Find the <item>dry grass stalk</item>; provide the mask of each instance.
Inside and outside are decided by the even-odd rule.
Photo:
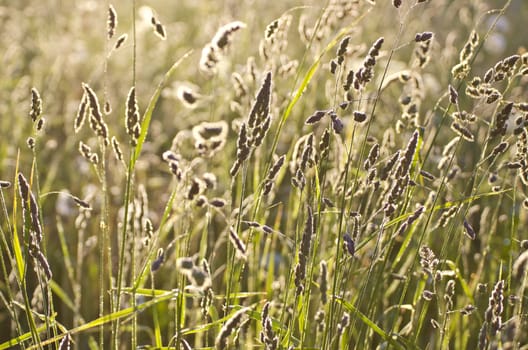
[[[502,28],[504,18],[512,30],[517,21],[504,10],[491,11],[478,1],[453,0],[444,9],[441,1],[330,0],[322,12],[312,11],[313,0],[304,9],[285,12],[278,3],[256,4],[276,19],[259,34],[262,17],[251,23],[251,30],[243,33],[241,21],[222,27],[204,48],[200,69],[213,76],[196,76],[196,65],[170,66],[173,49],[184,50],[186,36],[202,37],[209,25],[163,13],[172,26],[164,28],[148,7],[134,9],[143,19],[134,23],[134,45],[124,42],[113,6],[81,4],[82,17],[70,16],[60,37],[52,50],[39,40],[5,53],[6,84],[0,87],[3,114],[17,116],[29,112],[32,123],[6,119],[5,138],[16,142],[1,148],[6,169],[31,167],[32,176],[25,192],[15,173],[16,193],[1,191],[8,213],[16,196],[23,218],[5,214],[7,268],[1,287],[7,309],[0,316],[16,344],[29,324],[21,315],[35,316],[38,331],[44,323],[54,326],[52,305],[57,308],[57,323],[73,315],[72,329],[85,323],[86,306],[99,295],[102,305],[99,317],[127,310],[131,301],[149,313],[166,290],[178,289],[167,310],[174,315],[153,320],[139,316],[113,330],[120,348],[143,338],[137,331],[156,329],[162,331],[183,326],[205,331],[191,335],[182,329],[167,345],[187,349],[218,345],[227,348],[323,348],[387,346],[366,323],[342,313],[346,304],[356,302],[366,316],[400,337],[395,341],[412,347],[451,348],[461,342],[472,348],[510,347],[527,342],[518,313],[523,310],[523,278],[528,268],[528,242],[521,232],[528,217],[528,107],[523,88],[528,72],[528,56]],[[121,118],[114,118],[110,106],[128,73],[133,74],[129,60],[139,67],[136,88],[157,91],[148,81],[150,75],[192,80],[198,85],[171,89],[181,102],[177,120],[171,119],[174,100],[165,99],[168,88],[163,88],[152,118],[141,158],[134,165],[133,184],[125,183],[127,166],[118,142],[124,134],[136,144],[140,117],[135,88],[120,102]],[[28,16],[22,8],[0,6],[0,21],[6,22],[4,43],[38,28],[51,35],[42,16]],[[82,278],[104,261],[117,262],[129,295],[112,310],[115,265],[99,269],[103,284]],[[21,238],[22,258],[26,258],[31,309],[19,308],[23,293],[12,237]],[[76,135],[61,126],[70,113],[77,133],[87,120],[96,137],[83,135],[79,156],[67,151]],[[262,309],[261,322],[253,322],[260,315],[248,309],[229,329],[207,328],[224,311],[228,321],[244,305]],[[47,254],[34,228],[38,216],[43,233],[58,232],[61,239],[47,248],[60,247],[64,254]],[[70,342],[84,344],[91,335],[80,332],[71,340],[63,328],[38,334],[44,342],[52,335],[65,338],[59,348]],[[73,299],[74,309],[69,311],[49,288],[53,276]],[[112,251],[103,252],[97,233],[121,227],[126,236],[109,240]],[[72,48],[64,61],[73,71],[37,70],[61,56],[62,46]],[[103,43],[93,42],[91,15],[103,9]],[[152,53],[152,28],[163,40],[172,29],[182,37]],[[80,68],[91,82],[76,93],[68,89]],[[47,87],[46,114],[66,117],[44,120],[40,95],[30,84]],[[53,205],[55,192],[66,193],[62,186],[79,193]],[[146,287],[158,291],[146,305],[137,299]],[[109,70],[90,59],[94,50],[105,56]],[[227,58],[239,33],[245,36],[230,62]],[[498,270],[506,265],[506,280],[500,288],[495,283]],[[473,300],[463,288],[479,281]],[[99,347],[106,347],[109,327],[104,326]],[[18,158],[15,145],[26,140],[33,151],[23,147]],[[117,161],[112,161],[102,142],[110,143]],[[480,317],[464,318],[476,310],[470,301],[483,310]],[[198,1],[187,15],[203,15]],[[113,246],[124,242],[125,254],[114,254]],[[287,29],[299,18],[299,34]],[[110,56],[129,44],[127,55]],[[96,90],[106,91],[104,100],[97,101]],[[78,110],[72,111],[71,99],[79,99]],[[504,256],[514,256],[509,266],[501,262]],[[423,22],[433,14],[439,15],[438,21]],[[509,296],[510,309],[504,303],[501,293]],[[462,326],[470,336],[460,340]],[[367,21],[373,13],[383,21]],[[314,236],[320,240],[315,251],[312,247]],[[456,17],[459,21],[442,20],[441,16]],[[316,225],[305,220],[311,216],[318,219]],[[170,131],[178,132],[171,146]],[[498,37],[508,45],[494,45]],[[460,233],[475,241],[464,242]],[[502,49],[510,52],[494,58]],[[273,143],[265,137],[273,131]],[[2,190],[11,184],[0,181]],[[76,231],[76,237],[61,236]],[[290,180],[299,190],[291,191]]]

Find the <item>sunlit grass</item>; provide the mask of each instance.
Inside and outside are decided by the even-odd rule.
[[[148,3],[137,0],[112,2],[79,1],[66,4],[12,4],[0,6],[0,22],[6,33],[0,40],[3,79],[0,85],[1,232],[0,349],[16,348],[143,349],[349,349],[356,348],[437,349],[522,349],[528,347],[526,305],[528,238],[524,229],[527,220],[528,150],[528,55],[512,28],[523,28],[515,13],[527,10],[515,1],[344,1],[275,3],[265,2],[214,2]]]

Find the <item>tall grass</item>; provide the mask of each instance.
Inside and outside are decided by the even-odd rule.
[[[1,271],[0,348],[56,349],[350,349],[354,348],[439,349],[528,349],[527,325],[528,239],[525,230],[528,206],[528,57],[520,35],[527,7],[520,1],[302,1],[287,3],[181,1],[181,3],[131,1],[34,4],[24,1],[0,6],[2,62],[0,152]]]

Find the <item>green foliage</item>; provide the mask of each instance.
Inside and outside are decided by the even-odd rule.
[[[528,345],[527,328],[528,238],[524,229],[528,221],[528,56],[521,37],[527,9],[521,1],[404,0],[400,1],[221,1],[140,2],[135,0],[110,3],[86,0],[48,4],[23,1],[0,6],[1,50],[0,81],[0,277],[0,349],[65,349],[68,345],[81,349],[341,349],[364,348],[425,349],[522,349]]]

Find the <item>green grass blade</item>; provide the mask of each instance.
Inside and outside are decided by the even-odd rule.
[[[96,319],[85,324],[70,330],[68,333],[72,335],[84,332],[98,327],[116,320],[130,316],[134,313],[141,312],[158,304],[169,300],[175,297],[180,291],[174,290],[152,299],[142,304],[137,305],[136,308],[130,307],[117,311]],[[64,333],[41,342],[38,346],[33,345],[27,349],[30,350],[59,341],[66,335]],[[2,347],[0,344],[0,350],[10,348],[8,347]],[[12,340],[3,344],[11,344]],[[19,337],[14,339],[19,339]]]
[[[186,53],[172,65],[170,69],[168,70],[159,84],[150,100],[146,110],[142,119],[141,128],[141,132],[132,158],[131,167],[133,169],[137,160],[138,159],[147,136],[153,112],[156,106],[162,90],[168,81],[182,62],[192,54],[192,49]]]
[[[75,308],[74,303],[64,290],[58,283],[51,279],[50,284],[51,289],[56,296],[70,309],[75,312]]]
[[[13,225],[13,249],[16,262],[16,266],[18,274],[18,279],[22,284],[25,274],[25,264],[18,235],[17,224],[16,226],[17,208],[17,202],[18,182],[16,176],[13,183],[16,185],[13,188],[13,215],[12,219]],[[15,174],[18,174],[19,168],[19,154],[17,157],[16,165]]]
[[[336,297],[335,300],[339,303],[346,309],[354,315],[358,317],[363,323],[377,334],[384,340],[392,345],[395,349],[405,349],[405,347],[400,344],[392,337],[388,334],[376,324],[360,311],[351,303],[346,301],[339,297]]]
[[[7,349],[11,349],[16,346],[21,346],[22,343],[31,339],[33,337],[32,336],[31,332],[27,332],[17,337],[0,344],[0,350]],[[38,332],[42,332],[46,330],[47,326],[46,325],[42,325],[36,329]]]

